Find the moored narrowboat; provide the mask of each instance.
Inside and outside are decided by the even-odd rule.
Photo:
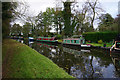
[[[57,42],[57,39],[54,37],[39,37],[38,36],[37,41],[44,42],[53,42],[53,43]]]
[[[63,44],[67,45],[71,45],[80,46],[82,48],[92,47],[91,46],[90,44],[85,44],[85,40],[83,36],[81,35],[76,38],[72,37],[74,38],[71,38],[63,39]]]
[[[110,49],[110,51],[117,51],[118,52],[119,51],[120,53],[120,41],[115,41],[115,43]]]
[[[115,43],[110,49],[110,51],[115,51],[120,52],[120,33],[116,38]]]
[[[29,41],[34,41],[34,38],[33,37],[29,37]]]

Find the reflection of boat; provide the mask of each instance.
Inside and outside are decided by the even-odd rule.
[[[85,50],[81,49],[80,51],[68,48],[64,47],[63,46],[63,51],[69,53],[73,54],[80,55],[86,52],[90,52],[90,50]]]
[[[48,44],[42,43],[37,43],[37,45],[39,45],[49,48],[55,48],[56,46]]]
[[[82,48],[90,48],[92,46],[89,44],[85,44],[85,40],[83,36],[81,35],[76,37],[71,38],[63,39],[63,45],[67,45],[78,46]]]
[[[21,36],[11,36],[11,39],[20,39],[22,40],[25,39]]]
[[[37,41],[44,42],[50,42],[54,43],[58,41],[57,40],[55,37],[39,37],[38,36]]]
[[[115,66],[118,72],[120,72],[120,54],[112,54],[110,55]]]

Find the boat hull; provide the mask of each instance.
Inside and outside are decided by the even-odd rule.
[[[59,43],[57,41],[53,41],[41,40],[37,40],[37,42],[47,43],[51,44],[55,44],[54,45]]]
[[[61,43],[64,45],[62,46],[71,47],[76,48],[74,47],[78,48],[85,49],[89,49],[93,46],[89,45],[85,44],[86,45],[77,44],[73,44]]]
[[[112,53],[116,53],[120,54],[120,50],[117,50],[115,49],[110,52]]]

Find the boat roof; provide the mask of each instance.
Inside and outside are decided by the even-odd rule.
[[[56,38],[54,37],[37,37],[40,38]]]
[[[72,38],[67,38],[62,40],[83,40],[85,38],[81,35],[73,35]]]
[[[84,37],[82,35],[73,35],[72,38],[77,38]]]
[[[80,40],[80,38],[65,38],[67,39],[62,39],[65,40]]]

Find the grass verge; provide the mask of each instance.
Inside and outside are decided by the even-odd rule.
[[[88,42],[85,44],[90,44],[94,46],[99,46],[103,47],[103,46],[105,43],[100,44],[96,43],[88,43]],[[106,43],[106,47],[110,47],[114,44],[111,43]]]
[[[39,53],[28,46],[24,44],[23,44],[11,39],[4,39],[2,45],[2,55],[3,59],[2,57],[3,65],[2,63],[3,71],[3,78],[74,78],[67,73],[61,68],[60,68],[49,59],[46,57],[40,54]]]
[[[62,39],[59,39],[58,42],[62,43],[63,42]]]

